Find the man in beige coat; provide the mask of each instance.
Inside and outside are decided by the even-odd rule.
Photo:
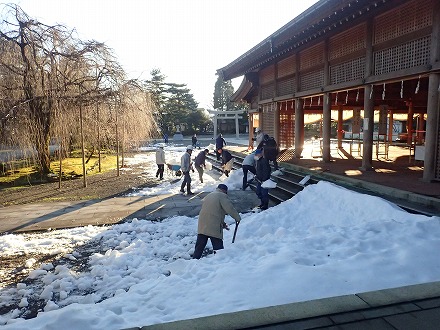
[[[227,195],[228,187],[224,184],[219,184],[216,190],[207,195],[203,200],[202,208],[199,214],[198,225],[198,233],[193,256],[194,259],[200,259],[209,237],[210,239],[214,250],[219,250],[224,248],[223,243],[223,229],[229,229],[224,221],[225,215],[228,214],[235,219],[237,225],[240,222],[241,218],[239,214],[228,197]]]
[[[159,146],[157,150],[156,151],[156,163],[158,168],[156,174],[156,178],[158,178],[158,176],[160,180],[163,180],[165,161],[165,155],[164,148],[163,144],[159,144]]]

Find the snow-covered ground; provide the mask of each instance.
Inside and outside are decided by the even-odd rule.
[[[15,299],[20,300],[20,309],[26,309],[28,297],[37,295],[45,301],[43,310],[33,319],[25,320],[18,318],[19,310],[0,316],[0,324],[6,324],[3,329],[116,329],[139,326],[328,297],[440,280],[440,259],[437,252],[440,248],[440,218],[410,214],[382,199],[353,192],[327,182],[321,182],[307,187],[293,198],[263,212],[243,214],[235,243],[231,243],[233,231],[225,231],[225,249],[198,260],[190,259],[197,232],[197,218],[178,216],[155,222],[138,219],[109,227],[89,227],[60,230],[35,235],[29,234],[5,235],[0,237],[0,254],[7,255],[39,251],[65,253],[65,257],[72,260],[80,257],[80,251],[69,251],[69,247],[97,241],[105,252],[92,254],[89,260],[90,269],[85,270],[73,269],[66,265],[39,264],[30,259],[24,266],[33,269],[28,277],[36,279],[33,285],[19,284],[14,288],[0,291],[0,307]],[[174,192],[179,183],[162,182],[158,187],[134,191],[131,195],[151,195]],[[195,189],[212,190],[220,182],[205,175],[204,184],[198,183],[197,172],[192,175]],[[232,190],[241,187],[241,171],[236,171],[228,178],[221,178]],[[154,170],[154,153],[145,153],[129,160],[133,162],[146,162]],[[184,148],[166,147],[167,159],[180,158]],[[226,220],[234,230],[234,220],[228,216]]]

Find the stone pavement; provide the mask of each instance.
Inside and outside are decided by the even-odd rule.
[[[112,224],[134,218],[156,220],[172,216],[184,215],[192,217],[198,215],[202,204],[201,199],[209,192],[199,192],[197,195],[189,196],[169,194],[153,196],[117,197],[100,200],[96,200],[72,202],[58,202],[7,206],[0,209],[0,233],[34,231],[74,227],[79,226]],[[244,212],[257,205],[259,201],[254,192],[249,189],[245,191],[230,191],[228,194],[239,212]]]

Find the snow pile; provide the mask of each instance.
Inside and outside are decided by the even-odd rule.
[[[355,193],[327,182],[321,182],[307,187],[295,197],[264,212],[244,214],[237,235],[235,243],[231,244],[233,230],[224,232],[225,249],[198,260],[190,259],[197,233],[197,218],[173,217],[157,223],[135,218],[127,223],[116,225],[90,235],[92,228],[78,228],[74,235],[79,242],[88,237],[103,250],[89,256],[89,268],[81,271],[62,265],[53,268],[49,265],[42,265],[31,274],[36,279],[34,285],[18,284],[16,288],[3,291],[0,296],[0,307],[8,299],[19,301],[20,309],[26,309],[29,296],[38,296],[45,302],[43,311],[31,320],[15,319],[22,312],[18,309],[0,317],[0,324],[9,323],[4,329],[44,329],[59,328],[61,323],[64,329],[119,329],[314,299],[440,280],[440,258],[433,252],[440,248],[440,218],[408,214],[394,205],[379,198]],[[10,238],[22,235],[0,236],[0,253],[13,253],[22,249],[23,240]],[[44,240],[26,240],[28,249],[45,249]],[[241,177],[233,172],[227,180],[239,184]],[[49,234],[68,236],[67,231],[55,231]],[[225,220],[234,227],[232,217]]]

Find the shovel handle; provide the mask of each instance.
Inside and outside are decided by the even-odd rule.
[[[236,235],[239,223],[236,223],[236,225],[234,231],[232,242],[233,244],[235,241]]]

